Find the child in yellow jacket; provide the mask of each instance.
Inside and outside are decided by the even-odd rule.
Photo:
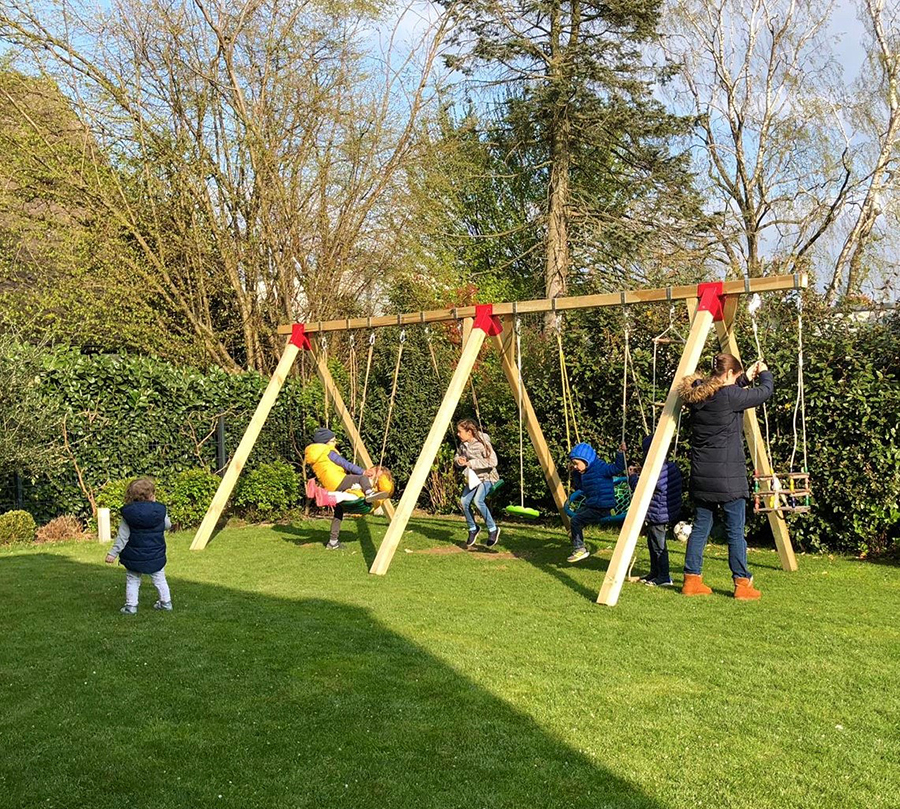
[[[377,471],[375,467],[364,469],[342,457],[336,450],[336,436],[330,429],[322,427],[315,431],[312,443],[305,448],[305,460],[312,468],[319,483],[326,489],[333,492],[343,492],[357,486],[363,491],[366,501],[370,503],[389,498],[389,493],[376,491],[373,487],[372,480]],[[340,503],[335,506],[327,550],[341,549],[345,547],[339,542],[339,534],[344,513]]]

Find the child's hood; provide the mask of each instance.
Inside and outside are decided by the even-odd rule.
[[[679,393],[684,403],[691,405],[698,405],[712,398],[724,385],[722,380],[715,377],[706,378],[696,372],[684,378],[679,386]]]
[[[591,445],[583,442],[575,445],[570,453],[570,459],[575,460],[582,460],[589,467],[597,458],[597,454]]]
[[[166,509],[163,504],[152,501],[139,501],[125,505],[122,509],[122,514],[130,528],[151,529],[156,527],[165,519]]]

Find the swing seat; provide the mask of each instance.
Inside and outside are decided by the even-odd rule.
[[[515,505],[510,505],[505,507],[505,511],[508,515],[532,519],[540,518],[540,512],[535,509],[523,506]]]
[[[505,485],[505,481],[501,478],[494,482],[489,490],[486,495],[486,497],[491,497]]]
[[[776,512],[782,515],[808,513],[811,509],[811,491],[808,472],[794,472],[766,475],[756,472],[754,476],[754,513],[763,513]]]
[[[314,501],[318,507],[334,507],[340,504],[346,513],[369,514],[373,508],[371,504],[367,503],[363,494],[360,490],[351,490],[343,492],[331,492],[318,484],[314,479],[310,478],[307,482],[306,491],[307,498]]]
[[[601,519],[598,524],[603,526],[620,525],[624,522],[631,499],[631,492],[627,477],[619,476],[613,478],[613,483],[616,496],[616,505],[611,511],[610,515]],[[586,498],[582,490],[576,490],[569,495],[564,506],[565,513],[572,519],[584,503]]]

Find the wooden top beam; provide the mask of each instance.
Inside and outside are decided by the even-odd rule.
[[[493,315],[516,315],[644,303],[666,302],[696,298],[698,284],[639,290],[626,290],[621,292],[493,304]],[[472,318],[476,315],[476,306],[470,306],[373,317],[351,318],[327,321],[310,321],[305,324],[305,334],[424,324]],[[792,274],[723,282],[723,295],[735,295],[807,288],[809,279],[806,273]],[[291,334],[292,324],[278,326],[278,334]]]

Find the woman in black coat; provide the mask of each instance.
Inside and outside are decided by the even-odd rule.
[[[773,379],[764,362],[757,362],[745,373],[740,361],[730,354],[718,354],[714,360],[712,376],[706,379],[697,373],[685,378],[678,389],[683,401],[692,412],[691,469],[690,491],[695,504],[694,524],[686,549],[683,594],[688,595],[709,595],[712,590],[703,584],[701,575],[704,549],[712,527],[714,514],[719,506],[723,508],[729,549],[729,562],[735,585],[735,599],[758,599],[761,593],[752,586],[752,577],[747,567],[747,548],[744,533],[747,501],[749,491],[742,431],[743,412],[764,403],[773,394]]]

